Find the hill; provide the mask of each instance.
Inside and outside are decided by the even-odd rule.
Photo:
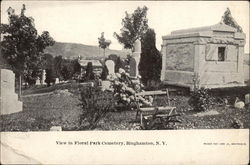
[[[65,58],[75,58],[79,56],[80,56],[85,59],[95,58],[99,58],[103,57],[103,49],[100,49],[100,51],[98,46],[83,45],[85,44],[70,43],[56,42],[53,46],[49,47],[46,48],[44,52],[47,53],[48,53],[54,56],[58,56],[60,55],[64,57]],[[125,58],[128,53],[125,51],[118,50],[106,49],[105,52],[106,57],[111,54],[117,54],[117,55]]]

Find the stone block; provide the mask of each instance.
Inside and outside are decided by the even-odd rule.
[[[60,126],[52,126],[50,129],[50,131],[62,131],[62,127]]]
[[[246,105],[250,103],[250,94],[246,94],[245,97],[245,103]]]
[[[5,69],[1,69],[0,74],[0,109],[1,115],[15,113],[21,111],[22,111],[23,105],[23,103],[19,101],[18,100],[18,96],[15,92],[15,74],[10,70]]]

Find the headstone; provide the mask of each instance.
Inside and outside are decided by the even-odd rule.
[[[41,83],[43,85],[47,84],[45,82],[46,77],[46,73],[44,69],[42,72],[42,76]]]
[[[37,78],[36,80],[36,84],[34,85],[41,85],[41,83],[40,78]]]
[[[105,63],[108,69],[110,75],[111,74],[115,73],[115,64],[113,60],[107,60]]]
[[[13,72],[13,71],[6,69],[1,69],[0,72],[0,113],[1,115],[15,113],[23,110],[23,103],[19,101],[18,100],[18,96],[15,92],[15,75]]]
[[[132,57],[130,61],[130,76],[133,77],[137,77],[139,74],[138,66],[139,64],[141,52],[141,44],[140,40],[137,39],[134,44],[133,49]]]
[[[250,94],[246,94],[245,97],[245,103],[246,105],[250,103]]]
[[[55,84],[58,84],[59,82],[59,78],[56,78],[55,80]]]
[[[52,126],[50,129],[50,131],[62,131],[62,127],[60,126]]]
[[[110,88],[111,82],[109,81],[102,81],[102,91],[107,90],[111,89]]]

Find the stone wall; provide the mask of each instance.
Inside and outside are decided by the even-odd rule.
[[[249,86],[250,84],[250,54],[245,54],[244,59],[244,80]]]
[[[169,70],[188,71],[194,71],[194,46],[191,44],[171,44],[166,46],[166,55],[167,53],[166,60],[166,69]]]

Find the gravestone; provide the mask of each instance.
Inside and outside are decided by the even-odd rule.
[[[18,100],[18,96],[15,92],[15,75],[13,72],[13,71],[6,69],[1,69],[0,72],[0,113],[1,115],[15,113],[23,110],[23,103],[19,101]]]
[[[62,127],[60,126],[52,126],[50,129],[50,131],[62,131]]]
[[[56,78],[55,80],[55,84],[58,84],[59,82],[59,78]]]
[[[111,85],[111,83],[112,82],[108,81],[104,80],[106,81],[102,81],[102,89],[101,87],[102,91],[109,90]]]
[[[37,78],[36,80],[36,84],[34,85],[41,85],[41,83],[40,78]]]
[[[111,74],[115,73],[115,64],[113,60],[107,60],[105,63],[108,69],[110,75]]]
[[[46,77],[46,73],[44,69],[42,72],[42,76],[41,83],[43,85],[47,84],[45,82]]]
[[[249,104],[250,102],[250,94],[246,94],[245,97],[245,105]]]
[[[134,44],[133,49],[132,57],[130,61],[130,77],[137,77],[139,74],[138,65],[140,61],[141,49],[141,43],[139,39],[137,39]]]

